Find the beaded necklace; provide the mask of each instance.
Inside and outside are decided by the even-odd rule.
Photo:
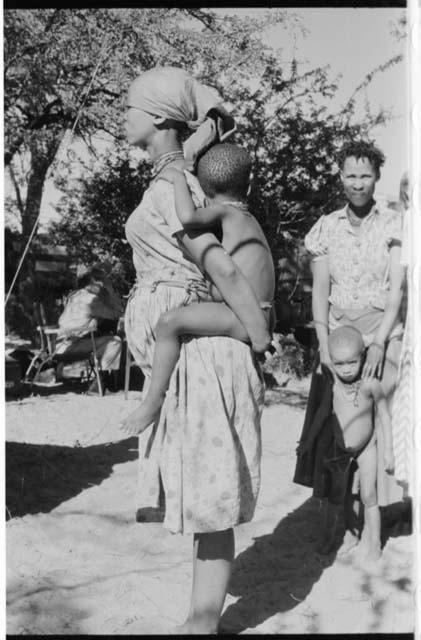
[[[339,383],[339,387],[343,395],[347,401],[353,400],[353,406],[358,407],[358,396],[360,388],[362,383],[361,379],[346,385],[339,381],[336,382]]]

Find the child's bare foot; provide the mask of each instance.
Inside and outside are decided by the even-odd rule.
[[[354,535],[351,531],[346,531],[342,545],[338,554],[339,556],[343,556],[350,553],[357,549],[359,542],[358,537]]]
[[[129,436],[134,436],[141,433],[154,423],[159,416],[161,406],[145,401],[132,413],[121,422],[119,428]]]
[[[366,562],[376,562],[380,559],[382,554],[381,550],[381,546],[379,541],[373,542],[366,539],[362,538],[357,548],[357,553],[360,560]]]

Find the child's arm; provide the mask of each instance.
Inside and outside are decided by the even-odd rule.
[[[216,205],[196,208],[193,201],[185,176],[183,172],[172,168],[167,168],[160,174],[159,178],[167,181],[173,184],[174,188],[175,206],[178,218],[184,227],[189,228],[211,227],[222,218],[226,211],[225,207]]]
[[[394,469],[394,460],[392,434],[392,428],[391,419],[387,403],[386,397],[379,381],[375,379],[369,382],[370,391],[377,408],[378,413],[381,422],[384,441],[384,458],[385,470],[392,473]]]

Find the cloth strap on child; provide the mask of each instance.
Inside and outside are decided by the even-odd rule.
[[[151,282],[147,282],[140,280],[136,280],[127,297],[130,301],[139,288],[149,288],[151,292],[155,292],[158,286],[162,285],[184,289],[186,294],[185,300],[183,302],[185,305],[191,298],[191,296],[195,294],[199,300],[204,298],[209,299],[209,292],[207,284],[199,280],[187,279],[189,280],[172,280],[160,279]]]

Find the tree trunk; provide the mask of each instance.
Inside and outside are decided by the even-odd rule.
[[[26,242],[39,215],[44,185],[47,173],[56,155],[62,136],[62,132],[49,132],[37,132],[36,136],[34,135],[29,145],[31,157],[31,164],[28,179],[28,185],[27,194],[24,211],[22,218],[22,236]]]
[[[62,131],[42,131],[33,136],[29,146],[31,157],[26,201],[24,207],[22,218],[22,252],[26,245],[40,212],[41,203],[45,180],[49,169],[56,155],[62,136]],[[32,240],[22,265],[14,293],[17,298],[17,303],[21,305],[22,315],[32,319],[32,338],[36,331],[36,327],[40,320],[37,310],[41,300],[42,292],[38,290],[35,274],[35,257],[33,248],[34,240]],[[28,334],[28,326],[13,328],[20,333]]]

